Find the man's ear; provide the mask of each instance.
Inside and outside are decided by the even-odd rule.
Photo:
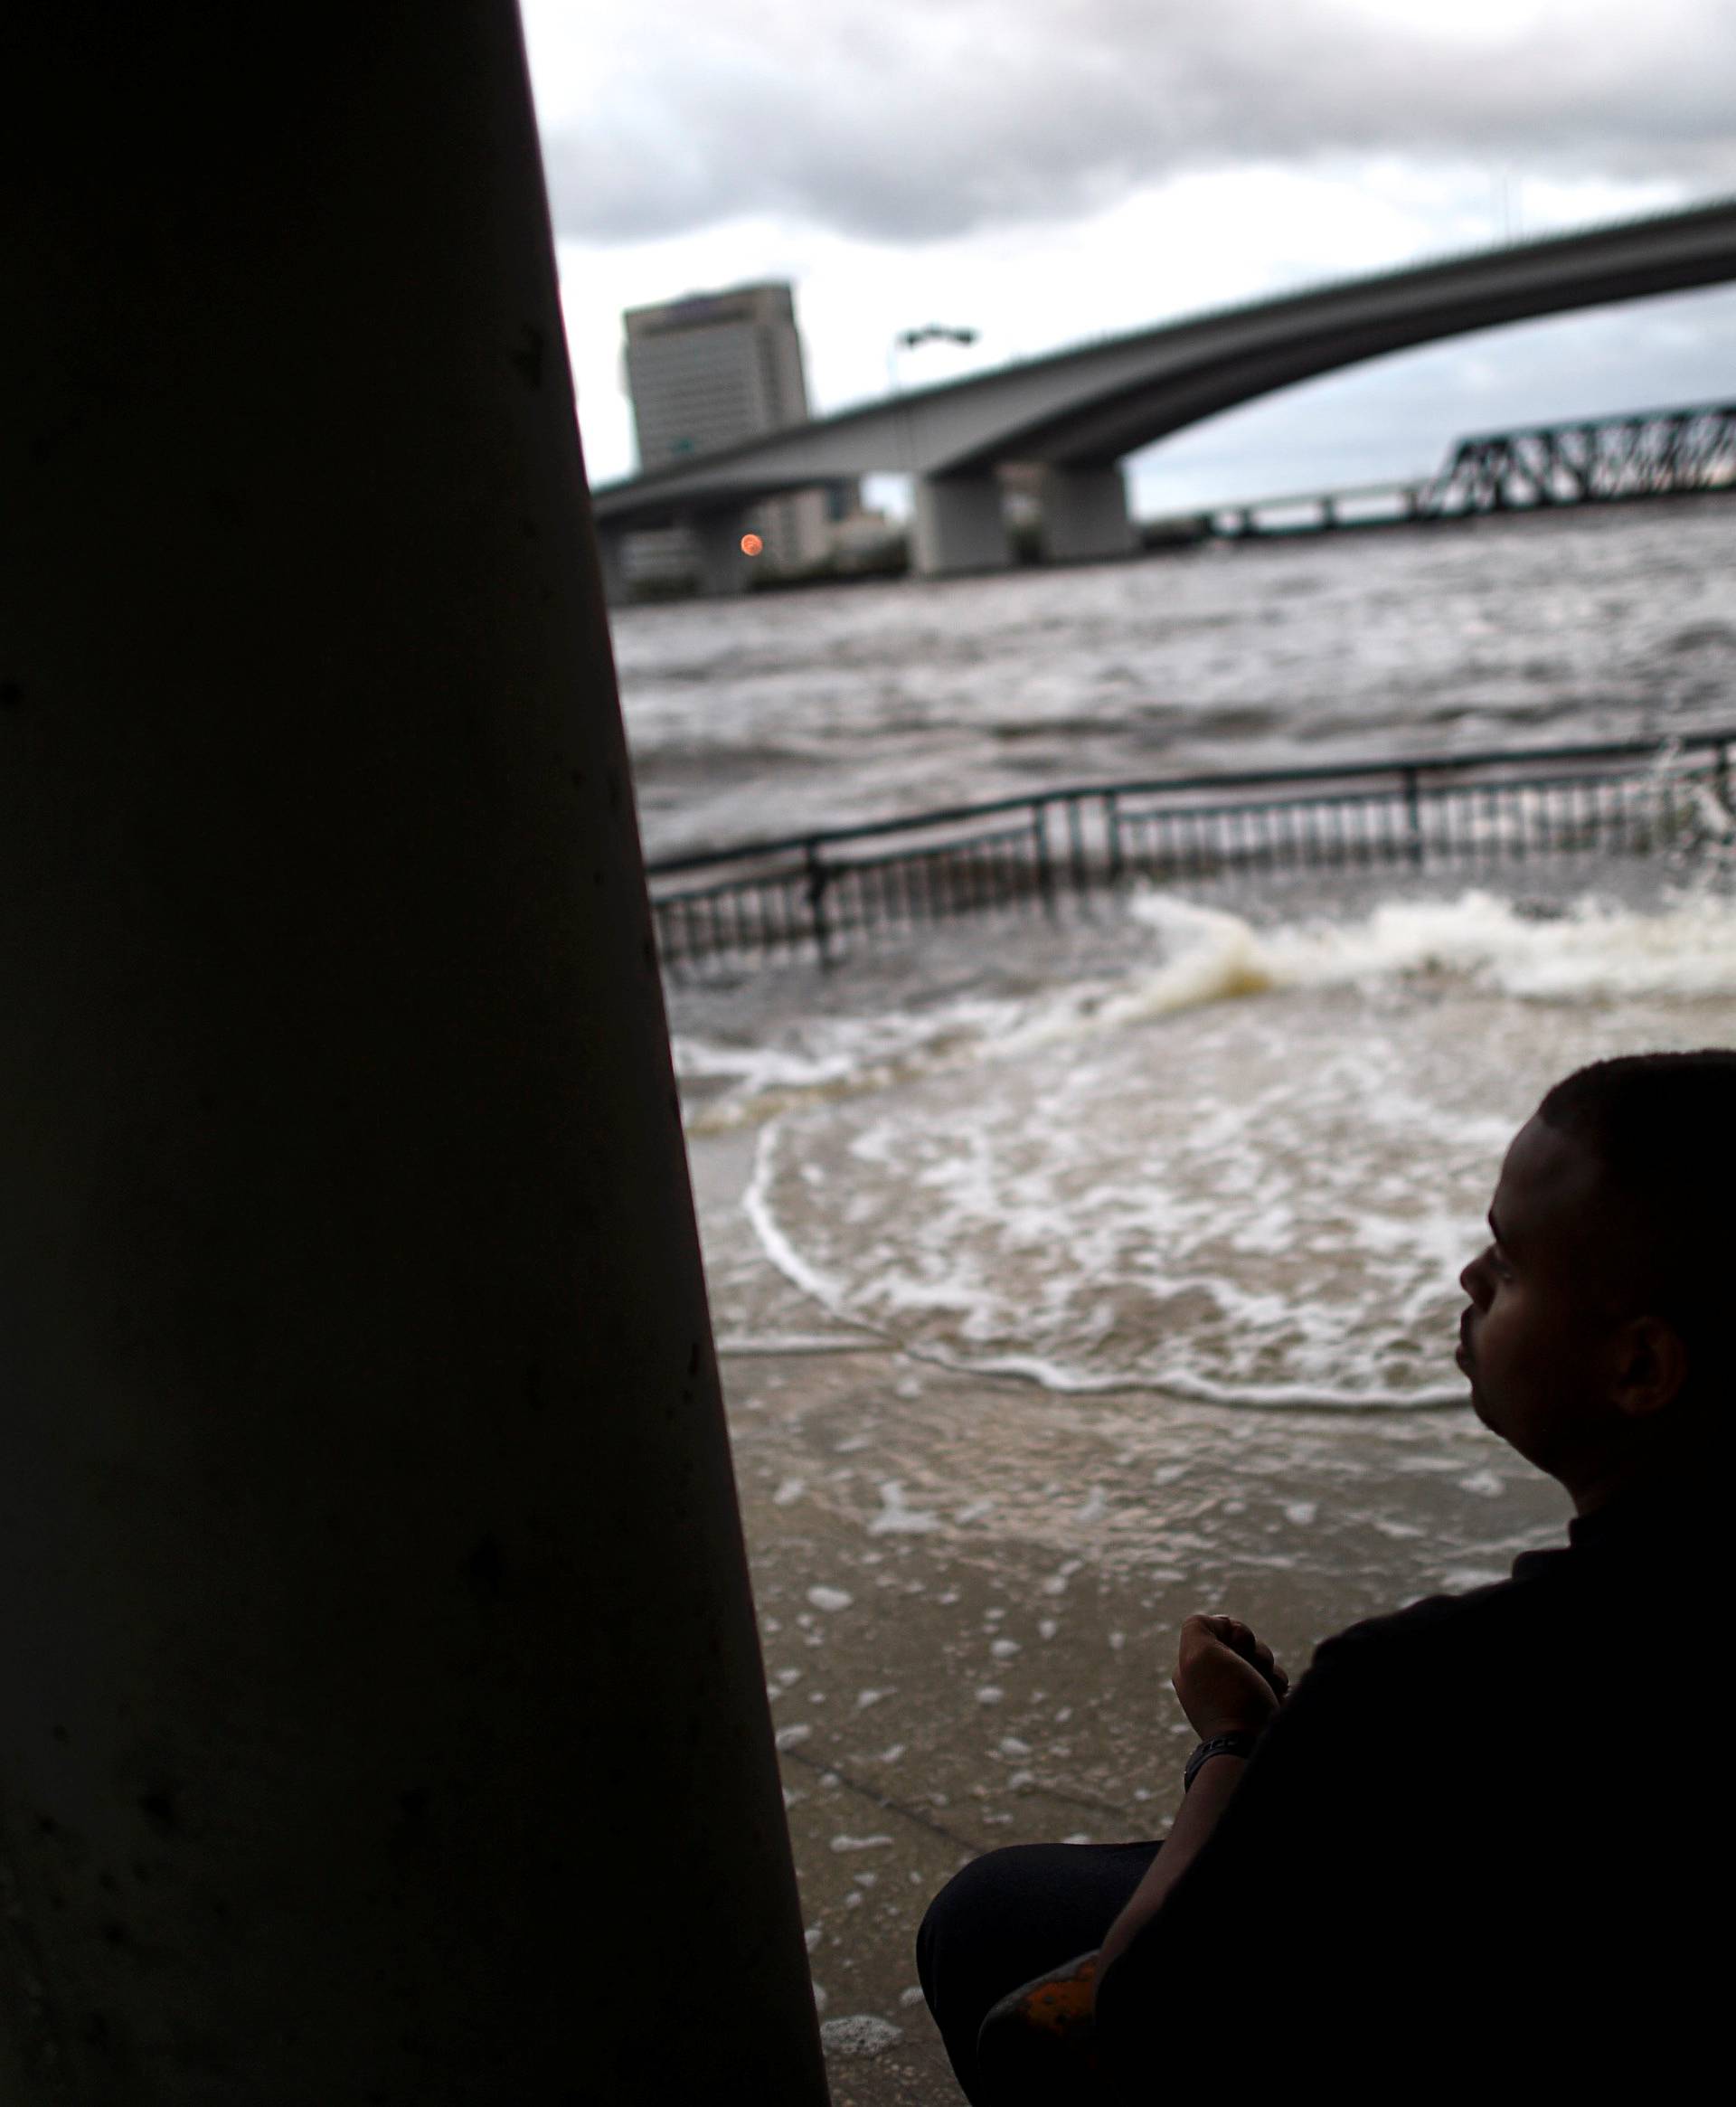
[[[1616,1375],[1611,1397],[1618,1411],[1632,1420],[1649,1419],[1670,1405],[1684,1387],[1690,1369],[1686,1344],[1674,1327],[1656,1317],[1640,1316],[1626,1320],[1616,1337]]]

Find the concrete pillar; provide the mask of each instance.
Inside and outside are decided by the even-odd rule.
[[[741,547],[742,536],[747,531],[746,512],[735,510],[700,516],[694,523],[693,531],[697,563],[697,581],[701,593],[724,597],[747,591],[754,561]]]
[[[1127,555],[1134,552],[1136,539],[1127,507],[1124,476],[1118,463],[1085,468],[1045,467],[1042,481],[1042,544],[1044,556],[1051,561],[1090,561]]]
[[[936,576],[1005,568],[1012,562],[1012,553],[1003,514],[1001,487],[993,471],[977,475],[919,478],[915,485],[911,543],[912,568],[919,575]]]
[[[0,1428],[0,2093],[9,2107],[554,2107],[554,2102],[824,2102],[825,2089],[710,1336],[517,24],[512,6],[243,9],[187,1],[103,17],[42,5],[9,25],[0,287],[0,1283],[6,1365]]]

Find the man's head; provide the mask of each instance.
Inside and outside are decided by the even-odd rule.
[[[1736,1371],[1731,1338],[1736,1321],[1736,1249],[1729,1224],[1736,1200],[1736,1050],[1640,1055],[1593,1064],[1555,1085],[1509,1148],[1490,1212],[1492,1242],[1460,1275],[1471,1305],[1462,1318],[1460,1356],[1478,1415],[1530,1460],[1564,1483],[1583,1512],[1651,1469],[1674,1465],[1716,1424]]]

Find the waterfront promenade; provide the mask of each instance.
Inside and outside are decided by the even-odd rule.
[[[835,2107],[946,2107],[960,2099],[917,1989],[911,1943],[928,1897],[976,1851],[1017,1841],[1126,1839],[1161,1832],[1174,1809],[1191,1736],[1167,1684],[1180,1620],[1194,1610],[1227,1602],[1267,1635],[1294,1669],[1329,1630],[1452,1581],[1498,1574],[1519,1546],[1554,1539],[1564,1503],[1465,1413],[1254,1415],[1127,1392],[1068,1402],[1035,1385],[953,1372],[833,1327],[771,1267],[741,1211],[755,1137],[700,1138],[692,1151],[754,1590]],[[835,1343],[789,1352],[776,1341],[830,1333]]]

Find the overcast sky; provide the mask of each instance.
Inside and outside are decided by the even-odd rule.
[[[623,307],[760,278],[793,280],[816,412],[885,392],[895,333],[933,320],[981,331],[971,351],[929,345],[897,355],[908,386],[1230,300],[1517,236],[1736,192],[1736,0],[523,0],[589,469],[599,483],[636,466],[620,364]],[[1736,395],[1736,288],[1720,288],[1516,326],[1375,362],[1250,405],[1151,449],[1129,463],[1141,513],[1426,470],[1461,430]]]

